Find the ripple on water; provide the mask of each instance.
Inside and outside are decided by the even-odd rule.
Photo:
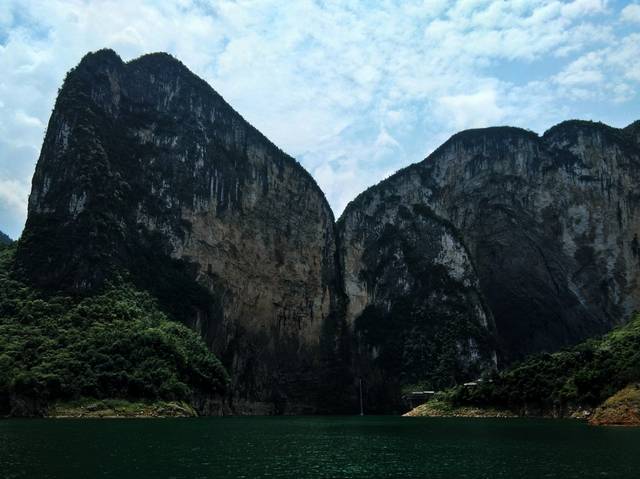
[[[280,477],[311,478],[420,477],[431,478],[594,478],[609,477],[637,479],[640,468],[640,429],[594,428],[578,422],[558,420],[368,417],[244,417],[152,420],[11,420],[0,422],[0,460],[4,476],[12,479],[44,477],[55,479],[72,477],[135,478],[276,478]]]

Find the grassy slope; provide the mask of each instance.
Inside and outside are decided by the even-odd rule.
[[[211,397],[224,392],[228,382],[226,371],[197,335],[185,326],[171,320],[159,308],[154,298],[124,282],[110,285],[98,294],[88,297],[73,297],[61,295],[45,295],[18,280],[12,270],[15,246],[0,248],[0,414],[27,415],[43,415],[48,413],[49,406],[59,401],[72,401],[87,397],[100,399],[117,398],[139,401],[192,401],[196,397]]]
[[[464,406],[455,406],[446,399],[439,399],[435,398],[424,404],[418,406],[404,415],[408,417],[422,417],[426,416],[431,417],[511,417],[515,416],[512,412],[488,407]]]
[[[594,425],[629,425],[640,426],[640,384],[633,384],[621,390],[607,400],[600,406],[595,411],[589,422]]]

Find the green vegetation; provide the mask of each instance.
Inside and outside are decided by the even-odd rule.
[[[599,339],[592,339],[572,348],[552,354],[538,355],[512,367],[473,388],[455,388],[450,401],[455,405],[492,406],[512,410],[521,414],[542,414],[565,415],[578,408],[594,408],[629,384],[640,380],[640,314],[631,321]]]
[[[99,400],[85,398],[75,401],[55,403],[49,410],[49,417],[88,417],[95,418],[118,417],[194,417],[198,414],[188,403],[177,401],[168,402],[164,401],[142,402],[135,402],[119,399],[109,399]]]
[[[514,417],[513,412],[487,407],[461,406],[454,406],[448,397],[444,394],[418,406],[405,414],[405,416],[414,417]]]
[[[195,397],[224,393],[228,382],[227,372],[196,334],[185,326],[171,320],[159,308],[154,298],[122,281],[111,283],[93,296],[77,297],[43,293],[18,280],[12,272],[15,246],[0,248],[0,414],[45,414],[48,405],[58,401],[68,401],[86,397],[99,398],[122,398],[139,400],[192,401]]]

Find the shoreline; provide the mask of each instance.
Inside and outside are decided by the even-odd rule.
[[[630,404],[627,397],[630,388],[626,388],[610,398],[601,405],[595,408],[579,407],[565,415],[549,414],[518,414],[510,410],[469,406],[455,406],[443,400],[434,399],[418,406],[402,415],[402,417],[449,417],[472,418],[508,418],[567,419],[585,422],[591,426],[597,427],[608,426],[631,427],[640,427],[640,409],[634,404]]]
[[[142,419],[188,417],[199,417],[196,411],[190,404],[180,401],[135,402],[124,400],[97,400],[86,399],[67,403],[54,403],[47,411],[45,418],[58,419],[76,419],[80,418],[97,419]]]

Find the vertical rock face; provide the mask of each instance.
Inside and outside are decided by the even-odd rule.
[[[474,378],[497,367],[495,327],[492,315],[483,298],[474,264],[458,230],[424,203],[414,202],[399,189],[382,193],[374,188],[349,207],[338,223],[345,290],[348,298],[346,317],[356,340],[354,372],[364,379],[367,389],[368,407],[385,411],[398,407],[402,390],[442,389]]]
[[[482,317],[494,317],[499,348],[505,360],[513,360],[535,351],[556,349],[607,330],[627,317],[640,306],[640,239],[640,199],[637,186],[640,179],[640,154],[637,122],[622,130],[591,122],[569,121],[550,129],[541,137],[524,130],[504,127],[465,131],[454,136],[421,163],[406,168],[366,192],[348,206],[338,224],[346,290],[349,300],[346,319],[358,329],[371,305],[383,305],[392,310],[394,303],[387,300],[393,289],[380,282],[373,284],[369,278],[373,271],[392,271],[403,284],[410,262],[400,252],[382,258],[383,265],[371,263],[369,255],[385,246],[385,230],[391,228],[398,233],[398,242],[423,242],[422,248],[433,248],[430,270],[443,267],[439,251],[448,250],[451,257],[456,248],[466,252],[465,261],[444,261],[448,278],[455,279],[458,264],[469,264],[463,268],[479,297],[477,312],[486,300],[484,314],[466,314],[470,324],[483,324]],[[458,241],[444,241],[441,234],[421,234],[415,237],[416,207],[428,209],[435,219],[447,225],[451,237]],[[408,283],[403,294],[407,298],[421,295],[420,289]],[[459,291],[460,284],[446,291]]]
[[[18,253],[18,262],[29,277],[41,286],[89,292],[120,273],[155,291],[166,308],[200,332],[230,370],[239,407],[264,403],[280,409],[308,403],[318,367],[319,348],[323,329],[337,320],[337,267],[333,213],[313,178],[294,160],[282,152],[235,112],[217,93],[168,54],[151,54],[125,64],[113,51],[105,50],[88,55],[66,77],[49,124],[30,195],[28,219]]]

